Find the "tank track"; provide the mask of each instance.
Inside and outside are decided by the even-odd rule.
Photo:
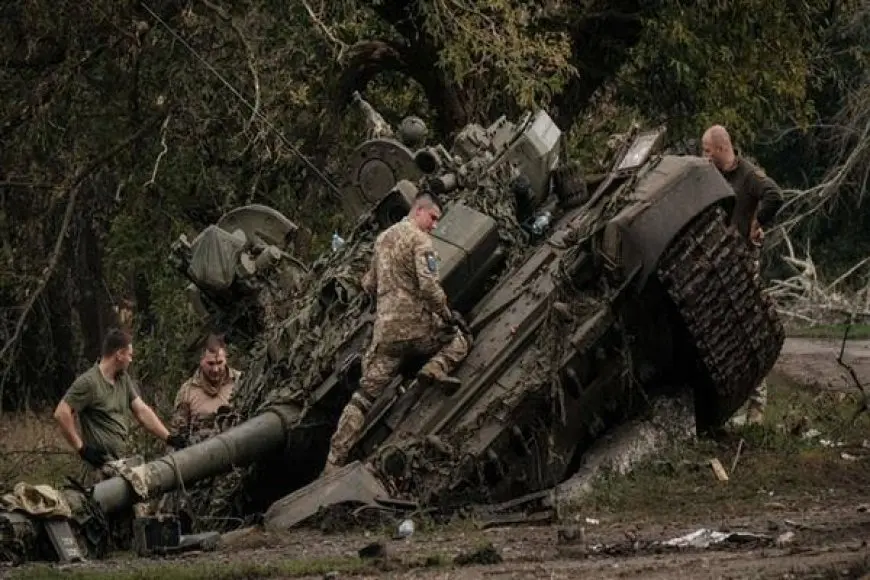
[[[696,416],[700,430],[718,427],[733,415],[774,365],[784,342],[785,332],[772,300],[763,294],[761,286],[756,278],[751,247],[726,226],[726,214],[717,206],[704,211],[666,251],[660,261],[657,275],[677,309],[699,359],[698,372],[692,378],[696,391]]]

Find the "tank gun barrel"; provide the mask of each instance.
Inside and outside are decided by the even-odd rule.
[[[285,442],[288,422],[296,415],[296,410],[289,406],[278,406],[220,434],[186,448],[173,452],[146,464],[140,468],[149,499],[179,488],[229,471],[234,467],[244,466],[280,449]],[[130,483],[121,475],[95,484],[93,491],[93,498],[105,513],[111,513],[140,501]]]

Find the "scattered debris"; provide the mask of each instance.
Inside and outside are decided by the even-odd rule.
[[[802,439],[807,440],[819,437],[821,436],[821,432],[817,429],[813,428],[808,430],[802,435]]]
[[[570,527],[557,530],[557,543],[562,544],[575,544],[579,543],[586,544],[585,527]]]
[[[454,560],[454,564],[459,566],[472,565],[488,565],[502,563],[503,559],[501,555],[491,543],[487,544],[471,552],[458,554]]]
[[[413,534],[415,530],[415,526],[413,520],[409,519],[404,519],[398,527],[396,535],[397,538],[408,538]]]
[[[792,543],[796,536],[795,532],[791,531],[787,531],[776,538],[775,543],[777,547],[784,547]]]
[[[691,533],[663,542],[663,545],[674,547],[685,547],[706,548],[713,544],[717,544],[723,542],[728,536],[728,534],[703,528]]]
[[[385,559],[387,556],[387,550],[386,545],[381,542],[374,542],[360,549],[358,552],[359,557],[363,559]]]
[[[702,528],[693,532],[661,543],[662,546],[674,547],[708,548],[709,546],[726,542],[743,544],[750,543],[769,543],[772,539],[770,536],[748,532],[734,532],[728,533],[710,530],[711,529]]]
[[[721,463],[717,458],[712,458],[709,462],[718,480],[724,482],[729,481],[728,475]]]
[[[738,447],[729,472],[732,476],[734,472],[741,456],[742,451],[745,441],[742,437],[738,443]]]

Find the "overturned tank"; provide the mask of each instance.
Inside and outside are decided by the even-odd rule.
[[[463,385],[453,394],[419,388],[414,377],[423,361],[411,361],[375,404],[352,454],[390,496],[439,506],[502,501],[556,485],[577,470],[586,449],[610,429],[649,408],[651,398],[692,392],[697,429],[714,430],[731,417],[775,362],[784,339],[783,327],[755,277],[748,246],[726,225],[735,199],[732,190],[711,164],[699,157],[662,154],[663,130],[631,131],[612,149],[607,170],[591,177],[565,156],[563,134],[545,111],[529,112],[515,122],[502,117],[487,127],[471,124],[459,132],[451,146],[425,143],[418,119],[407,120],[395,131],[357,95],[370,121],[371,136],[350,155],[342,188],[344,212],[357,222],[352,232],[310,266],[306,279],[282,295],[269,288],[276,278],[262,276],[261,312],[283,312],[277,319],[262,318],[267,331],[254,340],[254,356],[235,402],[247,417],[289,403],[299,414],[276,461],[287,470],[253,471],[247,484],[258,490],[248,508],[266,511],[267,524],[289,527],[340,487],[340,476],[317,482],[272,505],[277,497],[319,477],[338,416],[358,384],[362,354],[369,343],[374,316],[360,286],[376,235],[405,216],[419,191],[434,191],[445,203],[444,214],[432,236],[440,260],[439,275],[452,306],[463,314],[473,333],[473,349],[455,373]]]
[[[607,171],[589,177],[565,155],[562,133],[545,111],[529,112],[515,122],[502,117],[488,127],[468,125],[449,147],[425,144],[418,123],[404,123],[395,134],[371,107],[365,107],[377,131],[351,155],[344,184],[344,211],[356,222],[352,231],[310,265],[297,259],[298,227],[278,212],[262,206],[240,207],[191,241],[181,238],[173,248],[173,260],[190,280],[190,301],[207,325],[219,327],[251,353],[233,402],[244,422],[211,439],[140,466],[135,487],[128,476],[107,480],[89,491],[89,504],[106,513],[248,464],[243,476],[212,491],[230,497],[240,514],[265,511],[265,525],[278,530],[294,526],[327,505],[350,502],[451,508],[472,503],[503,502],[557,485],[576,471],[589,447],[610,430],[649,409],[652,399],[692,394],[697,430],[715,430],[731,417],[774,364],[784,339],[783,327],[755,277],[749,247],[727,224],[735,196],[717,170],[703,158],[662,154],[663,130],[632,131],[612,150]],[[473,334],[473,348],[455,372],[462,386],[452,394],[419,386],[414,378],[423,361],[410,361],[371,409],[346,469],[319,479],[340,412],[358,386],[363,352],[370,341],[374,312],[360,285],[377,234],[405,216],[419,191],[434,191],[446,203],[433,239],[440,262],[439,275],[452,307],[462,313]]]

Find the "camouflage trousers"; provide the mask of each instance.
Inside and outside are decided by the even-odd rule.
[[[767,399],[767,384],[765,378],[760,383],[750,394],[747,407],[750,412],[755,411],[762,413],[766,407]],[[750,242],[753,276],[755,280],[759,280],[761,275],[761,267],[762,243]]]
[[[748,405],[749,409],[755,409],[762,410],[766,407],[767,401],[767,386],[766,379],[763,379],[759,385],[753,390],[748,399]]]
[[[363,374],[360,382],[360,386],[344,409],[332,438],[326,466],[342,466],[346,461],[349,453],[365,422],[366,413],[396,375],[403,361],[412,356],[431,356],[426,366],[436,365],[445,374],[450,374],[467,355],[470,347],[470,340],[459,330],[446,335],[436,332],[416,340],[372,343],[363,356],[362,367]]]

